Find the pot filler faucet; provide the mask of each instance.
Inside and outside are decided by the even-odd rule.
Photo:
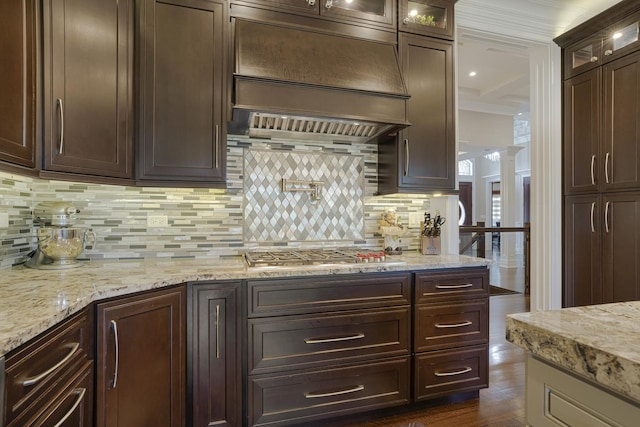
[[[312,201],[316,201],[320,199],[322,195],[322,189],[324,185],[324,181],[319,181],[295,180],[282,178],[281,185],[281,190],[284,192],[306,192],[310,193],[310,198]],[[304,187],[297,187],[295,185],[308,186],[308,188]]]

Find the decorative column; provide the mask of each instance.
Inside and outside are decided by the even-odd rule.
[[[524,147],[518,146],[510,146],[500,151],[500,210],[501,208],[500,217],[501,227],[515,227],[517,219],[516,216],[517,212],[516,181],[516,168],[515,155]],[[518,267],[518,261],[516,255],[516,237],[514,233],[501,233],[500,238],[500,267],[509,268],[513,268]]]

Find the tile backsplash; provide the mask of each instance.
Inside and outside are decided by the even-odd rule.
[[[377,146],[372,144],[340,142],[330,144],[284,140],[268,140],[229,135],[227,151],[227,189],[134,187],[44,180],[0,172],[0,268],[6,268],[24,261],[25,256],[35,248],[32,209],[39,202],[57,200],[72,201],[80,210],[76,226],[92,228],[98,235],[97,248],[83,252],[82,259],[134,259],[164,257],[182,257],[199,258],[237,255],[247,249],[280,247],[359,246],[378,249],[382,247],[382,239],[378,232],[380,216],[387,207],[395,207],[403,224],[407,225],[409,212],[423,212],[430,207],[430,199],[423,195],[377,196]],[[323,197],[313,204],[306,193],[281,193],[280,178],[324,180]],[[409,230],[402,242],[405,249],[418,249],[418,228]],[[169,226],[156,228],[147,227],[147,215],[167,215]],[[269,209],[258,211],[257,207],[266,205]],[[263,227],[266,218],[275,220]]]

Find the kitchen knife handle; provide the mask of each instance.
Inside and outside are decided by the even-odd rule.
[[[215,152],[214,150],[215,156],[215,169],[219,168],[219,162],[220,154],[219,150],[220,146],[220,125],[216,124],[215,127]]]
[[[112,389],[115,389],[117,385],[118,374],[119,362],[119,344],[117,324],[115,320],[110,320],[110,324],[114,334],[115,348],[115,364],[114,369],[113,380],[111,386]]]
[[[595,153],[591,158],[591,179],[592,185],[595,185],[595,179],[594,170],[596,155],[595,157]]]
[[[605,162],[605,181],[608,185],[609,181],[609,165],[610,153],[608,152],[606,153]]]
[[[609,227],[609,211],[610,203],[608,200],[605,207],[605,214],[604,218],[605,222],[605,230],[608,234],[610,230]]]
[[[409,148],[409,143],[408,139],[404,139],[405,156],[404,175],[405,176],[409,175],[408,174],[409,162],[410,155]]]
[[[63,102],[61,98],[57,98],[57,102],[59,113],[59,132],[60,130],[59,143],[58,154],[61,155],[63,154],[64,138],[64,113]]]
[[[592,202],[591,207],[591,229],[592,233],[595,233],[594,220],[595,202]]]

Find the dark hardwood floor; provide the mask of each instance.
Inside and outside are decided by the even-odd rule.
[[[346,427],[449,427],[518,427],[525,426],[525,351],[505,340],[505,316],[510,313],[529,311],[529,298],[521,294],[513,295],[499,295],[490,297],[490,346],[489,355],[490,373],[489,388],[480,391],[479,398],[457,403],[421,409],[403,413],[380,416],[374,419],[362,419],[344,423],[334,423],[330,426],[338,425]]]

